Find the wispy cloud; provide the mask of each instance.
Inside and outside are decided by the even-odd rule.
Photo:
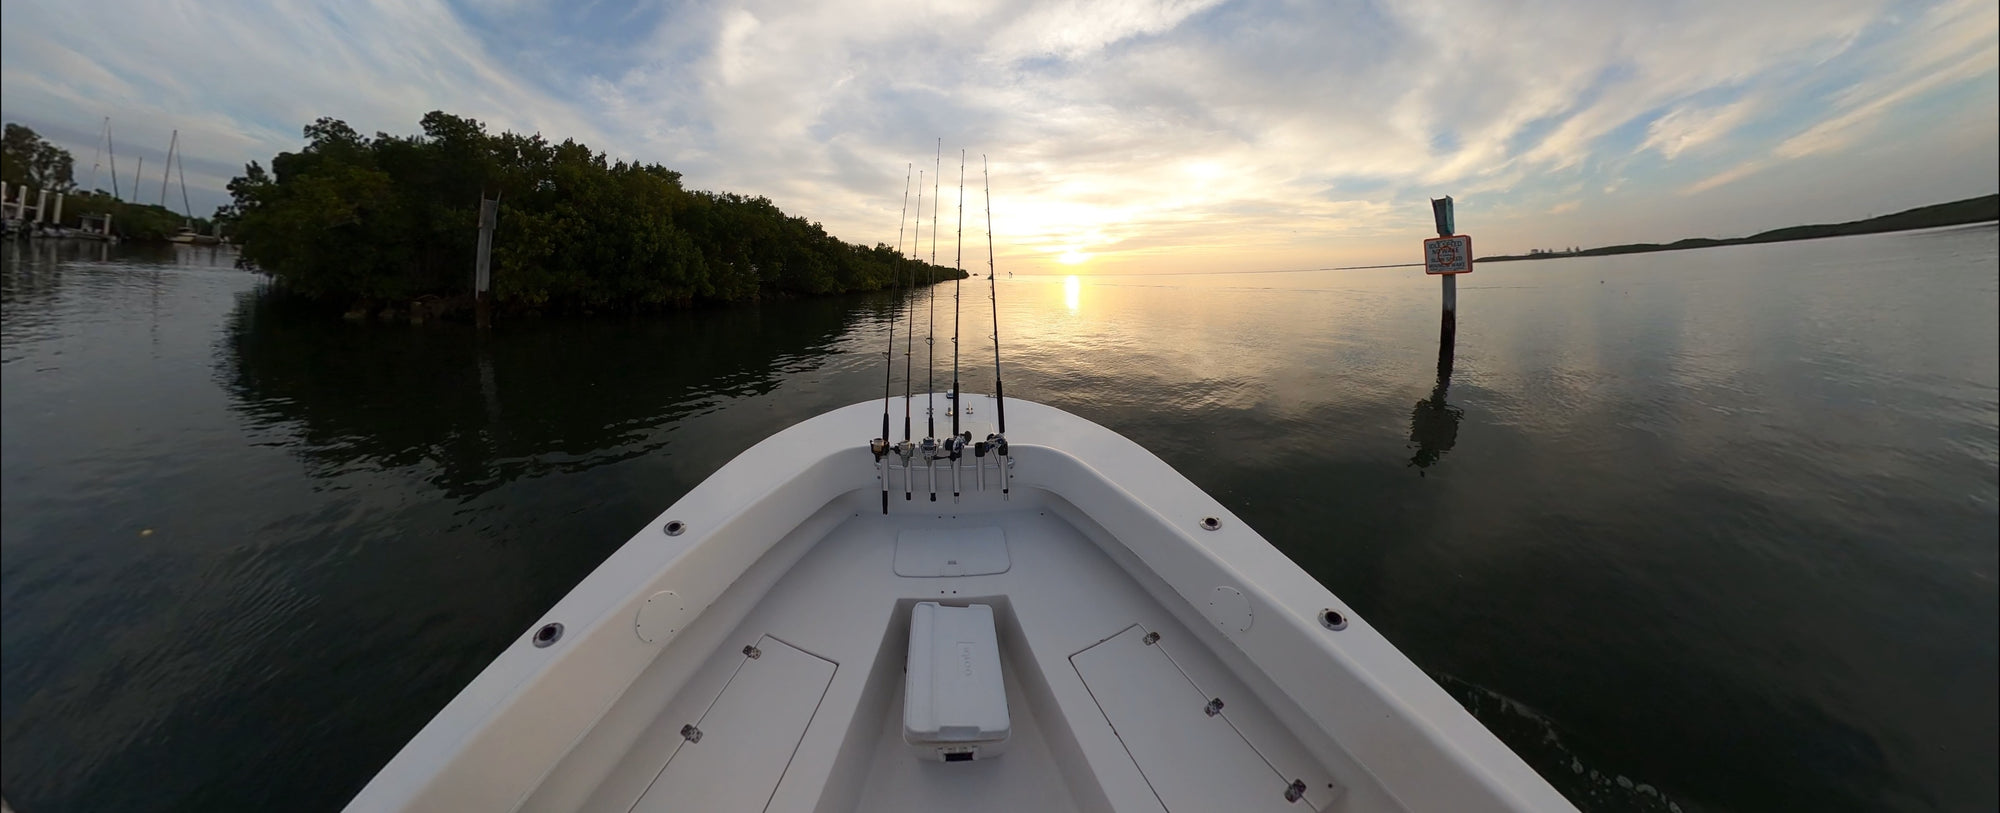
[[[1781,166],[1861,148],[1907,151],[1909,162],[1980,162],[1966,145],[1993,147],[1999,125],[1960,116],[1948,149],[1902,144],[1925,127],[1901,113],[1941,94],[1973,95],[1996,74],[1992,3],[1835,0],[1671,4],[1538,0],[1513,5],[1284,3],[1277,0],[988,0],[927,6],[880,0],[827,3],[732,0],[663,6],[610,2],[387,0],[320,6],[168,2],[131,7],[9,0],[0,48],[3,111],[87,153],[100,115],[145,144],[179,127],[189,148],[190,178],[213,204],[233,167],[297,145],[299,127],[321,115],[342,117],[364,131],[410,132],[423,111],[440,108],[677,168],[696,186],[765,195],[851,241],[893,241],[904,165],[926,169],[942,136],[946,227],[954,216],[955,150],[969,147],[968,181],[977,189],[981,152],[993,159],[996,232],[1004,258],[1029,271],[1067,250],[1094,253],[1096,269],[1289,267],[1399,259],[1424,233],[1427,197],[1451,193],[1461,200],[1461,222],[1488,246],[1670,238],[1692,233],[1741,232],[1704,193],[1723,188],[1744,200],[1793,196]],[[1987,192],[1961,186],[1894,190],[1895,201]]]
[[[1753,159],[1737,164],[1684,187],[1680,192],[1684,195],[1694,195],[1732,183],[1754,174],[1769,166],[1769,162],[1762,159]]]
[[[1933,91],[1993,73],[2000,62],[2000,42],[1994,34],[2000,30],[2000,6],[1977,0],[1958,0],[1932,8],[1905,32],[1895,48],[1889,49],[1894,62],[1839,93],[1833,115],[1779,144],[1774,151],[1781,158],[1795,158],[1841,150],[1853,144],[1893,108]]]
[[[1655,120],[1648,127],[1646,140],[1640,145],[1640,150],[1655,149],[1665,158],[1673,159],[1685,151],[1715,142],[1739,127],[1758,111],[1755,99],[1744,99],[1733,103],[1717,107],[1704,107],[1687,106],[1679,107]]]

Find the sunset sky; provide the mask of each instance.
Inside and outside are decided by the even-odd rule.
[[[1478,253],[1742,234],[1791,224],[1845,220],[1994,192],[2000,184],[2000,14],[1991,0],[1927,3],[1875,0],[1415,3],[1140,0],[1000,2],[554,2],[116,3],[7,0],[0,7],[0,113],[72,150],[79,184],[89,184],[102,119],[111,116],[124,186],[143,154],[154,198],[170,130],[179,129],[197,215],[212,211],[243,164],[301,145],[300,128],[320,115],[342,118],[363,132],[413,133],[426,110],[441,109],[683,171],[687,186],[762,196],[852,242],[895,244],[907,163],[927,171],[943,138],[946,240],[954,227],[958,150],[968,149],[966,256],[985,258],[979,155],[991,160],[994,225],[1003,273],[1251,271],[1417,261],[1430,225],[1427,198],[1451,194]]]

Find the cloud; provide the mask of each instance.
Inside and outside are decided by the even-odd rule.
[[[362,131],[412,131],[422,112],[443,107],[503,126],[591,138],[601,134],[575,107],[529,84],[483,50],[446,8],[439,4],[381,2],[312,7],[241,5],[233,8],[181,2],[127,6],[85,2],[57,4],[9,3],[6,26],[0,30],[0,79],[5,79],[7,116],[36,119],[70,132],[94,137],[100,117],[108,114],[130,160],[150,152],[153,160],[163,160],[170,130],[180,130],[192,184],[204,190],[208,208],[219,202],[229,171],[299,145],[299,128],[321,115],[343,118]],[[72,152],[92,147],[71,141]]]
[[[1894,62],[1873,75],[1846,88],[1838,96],[1835,114],[1777,145],[1775,152],[1780,158],[1795,158],[1847,149],[1893,108],[1936,90],[1994,73],[2000,62],[2000,43],[1991,35],[2000,28],[2000,8],[1989,2],[1959,1],[1932,7],[1892,50]]]
[[[1578,203],[1563,222],[1610,229],[1617,206],[1581,208],[1580,189],[1602,190],[1649,227],[1715,231],[1713,209],[1684,198],[1728,185],[1732,195],[1788,196],[1772,163],[1859,145],[1891,145],[1913,126],[1890,113],[1993,72],[1994,24],[1990,2],[1913,6],[1899,0],[1774,0],[1764,3],[1609,4],[1569,0],[1478,7],[1432,0],[1383,5],[1201,0],[987,0],[927,6],[880,0],[804,4],[767,0],[671,4],[392,0],[323,6],[152,4],[128,7],[18,0],[0,33],[5,114],[71,134],[65,146],[86,151],[102,114],[146,145],[178,127],[189,150],[190,179],[217,196],[232,167],[298,146],[298,127],[323,114],[344,118],[363,131],[412,132],[421,113],[438,108],[676,168],[692,186],[762,195],[854,242],[894,240],[901,169],[912,163],[941,189],[925,189],[927,230],[938,190],[947,229],[956,216],[954,151],[965,146],[975,200],[982,152],[991,157],[996,235],[1002,259],[1034,264],[1073,247],[1098,256],[1091,268],[1290,267],[1399,259],[1428,222],[1426,197],[1457,195],[1464,223],[1531,229],[1554,199]],[[1996,127],[1966,120],[1975,131],[1953,143],[1983,143]],[[1487,246],[1507,243],[1504,232],[1481,235]]]
[[[1770,162],[1760,159],[1742,162],[1707,177],[1682,189],[1680,194],[1693,195],[1735,182],[1765,169]]]
[[[1111,45],[1133,37],[1158,34],[1171,30],[1195,14],[1218,5],[1222,0],[1065,0],[1028,6],[1027,12],[1018,15],[990,41],[995,46],[990,55],[1005,61],[1043,55],[1073,60],[1095,53]]]
[[[1681,189],[1683,195],[1694,195],[1733,183],[1773,166],[1773,159],[1786,161],[1839,152],[1857,144],[1895,108],[1932,92],[1994,73],[2000,62],[2000,43],[1983,34],[2000,26],[2000,11],[1989,3],[1958,1],[1932,7],[1888,46],[1863,61],[1868,68],[1863,77],[1836,93],[1828,116],[1774,146],[1768,156],[1743,161]],[[1656,121],[1653,135],[1642,148],[1660,142],[1662,154],[1670,158],[1688,145],[1674,139],[1685,139],[1688,132],[1707,135],[1717,128],[1716,120],[1732,118],[1725,112],[1693,115],[1683,122],[1675,113]],[[1736,121],[1725,121],[1732,128]]]
[[[1734,130],[1757,112],[1758,105],[1754,99],[1744,99],[1724,106],[1704,108],[1689,106],[1679,107],[1649,124],[1646,140],[1638,147],[1642,151],[1649,149],[1657,150],[1664,158],[1671,159],[1690,149],[1713,143]]]

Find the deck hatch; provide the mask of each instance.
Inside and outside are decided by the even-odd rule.
[[[736,672],[700,717],[681,727],[681,741],[657,777],[633,807],[632,811],[764,811],[782,778],[834,675],[835,664],[765,635],[751,649],[757,656],[746,654]]]
[[[894,572],[901,577],[948,577],[987,575],[1005,573],[1012,567],[1004,532],[998,526],[962,528],[925,528],[904,530],[898,533],[893,562]]]
[[[1173,661],[1159,637],[1136,624],[1106,640],[1073,655],[1070,661],[1160,803],[1174,813],[1226,810],[1295,813],[1317,810],[1322,801],[1293,777],[1280,774],[1228,719],[1227,703],[1205,695]]]

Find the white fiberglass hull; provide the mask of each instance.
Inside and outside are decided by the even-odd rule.
[[[768,811],[985,810],[1116,811],[1571,810],[1566,801],[1374,630],[1256,533],[1155,456],[1112,431],[1042,404],[1007,401],[1011,466],[1003,495],[999,457],[961,461],[955,500],[949,460],[932,469],[916,457],[909,477],[892,453],[886,515],[880,467],[864,443],[880,426],[881,402],[858,404],[801,423],[757,444],[702,483],[611,556],[444,708],[351,803],[350,810]],[[905,668],[913,608],[920,602],[991,608],[1009,722],[1003,756],[960,762],[918,759],[905,739]],[[965,429],[985,438],[996,404],[989,396],[966,396]]]

